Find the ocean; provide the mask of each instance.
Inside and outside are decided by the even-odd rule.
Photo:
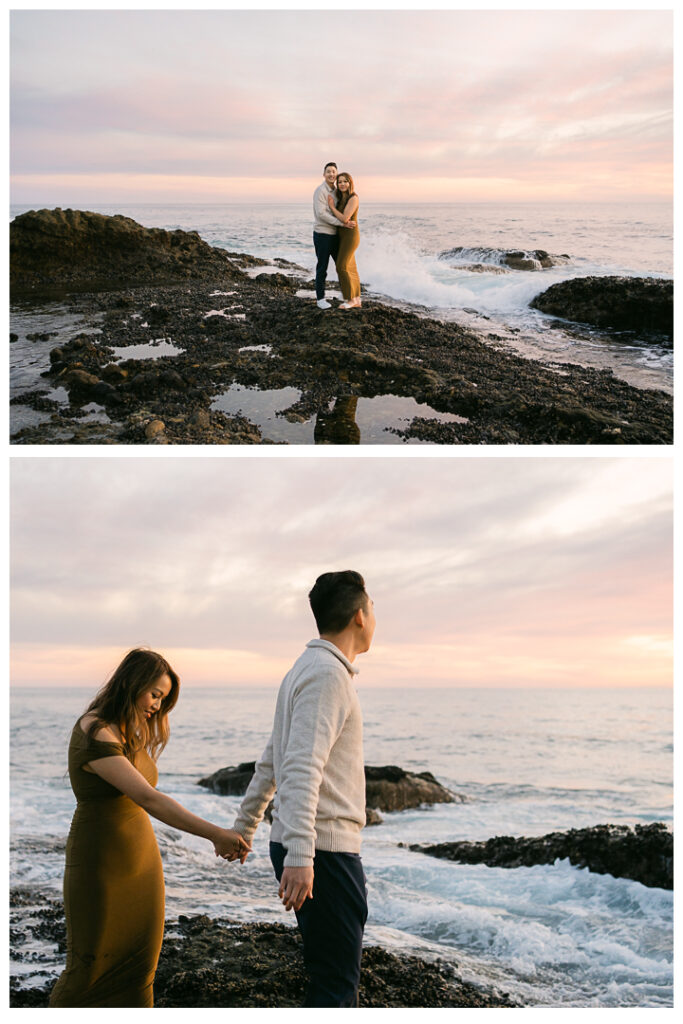
[[[463,978],[504,989],[524,1005],[554,1007],[672,1007],[673,991],[673,893],[571,866],[568,861],[516,870],[462,865],[403,849],[398,844],[487,839],[497,835],[533,835],[601,824],[672,823],[672,694],[665,689],[363,689],[358,688],[365,721],[365,763],[431,771],[447,787],[466,796],[467,803],[434,806],[384,815],[384,823],[365,830],[362,857],[368,880],[369,916],[365,942],[455,963]],[[11,695],[11,884],[60,896],[66,836],[75,803],[66,774],[66,753],[71,727],[93,695],[84,689],[15,688]],[[197,786],[198,779],[220,768],[256,758],[268,739],[277,690],[253,688],[187,688],[171,716],[172,737],[159,762],[159,788],[202,816],[230,826],[240,798],[219,796]],[[268,825],[259,827],[252,853],[244,867],[217,861],[209,843],[155,822],[166,878],[168,919],[181,914],[205,914],[248,922],[264,920],[294,923],[278,902],[268,854]],[[10,973],[27,986],[41,985],[58,974],[64,962],[56,948],[36,936],[28,957],[12,959]]]
[[[364,203],[361,196],[360,218],[361,243],[356,255],[360,276],[371,297],[447,321],[455,321],[497,337],[489,342],[532,358],[612,369],[617,376],[638,387],[673,390],[673,352],[644,337],[621,337],[563,322],[529,308],[529,301],[552,284],[575,277],[611,275],[673,277],[673,229],[670,203],[556,203],[396,204]],[[315,264],[312,242],[312,211],[309,204],[84,205],[98,213],[127,215],[147,227],[195,230],[212,245],[269,259],[281,257],[303,267],[309,281]],[[512,270],[502,266],[504,253],[513,250],[528,254],[540,249],[570,259],[549,269]],[[13,356],[24,376],[37,348],[28,344],[13,345]],[[12,329],[22,336],[22,328],[36,330],[17,316]],[[12,218],[32,207],[12,206]],[[313,293],[302,287],[301,298],[313,298]],[[47,330],[59,329],[50,321]]]

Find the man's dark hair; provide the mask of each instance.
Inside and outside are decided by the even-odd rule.
[[[369,600],[363,578],[358,572],[347,570],[348,571],[328,572],[318,577],[309,595],[310,604],[320,634],[336,634],[343,631],[360,608],[367,609]]]
[[[325,173],[328,167],[334,167],[336,171],[337,170],[337,166],[335,162],[330,162],[325,165],[324,169],[324,173]]]

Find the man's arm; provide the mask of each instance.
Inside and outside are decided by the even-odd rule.
[[[254,774],[249,784],[233,826],[235,830],[243,836],[249,845],[256,830],[264,815],[266,809],[275,792],[276,787],[273,766],[273,740],[272,734],[260,758],[256,764]]]
[[[328,205],[327,198],[328,193],[324,190],[316,190],[314,197],[314,211],[316,218],[333,226],[338,228],[339,224],[337,218],[331,212]]]
[[[282,842],[287,851],[284,867],[312,867],[315,851],[315,828],[320,786],[330,753],[344,726],[350,707],[350,696],[347,683],[334,671],[328,671],[318,666],[315,676],[303,682],[294,698],[287,747],[281,768],[278,814],[282,827]]]

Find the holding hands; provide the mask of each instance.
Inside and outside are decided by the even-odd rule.
[[[243,865],[249,852],[251,852],[251,848],[240,834],[233,830],[218,828],[215,835],[212,838],[215,850],[215,855],[231,862],[239,859]]]

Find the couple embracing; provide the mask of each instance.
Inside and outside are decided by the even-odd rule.
[[[69,776],[78,803],[67,842],[64,899],[67,933],[67,963],[51,994],[50,1007],[153,1007],[153,983],[164,930],[164,878],[158,845],[148,814],[177,829],[212,841],[216,857],[245,863],[256,830],[273,795],[270,857],[283,905],[296,913],[309,980],[305,1007],[350,1007],[358,1005],[362,938],[368,909],[365,878],[360,858],[361,830],[365,823],[365,781],[360,707],[354,684],[356,656],[370,649],[375,626],[373,605],[359,572],[328,572],[319,577],[308,596],[320,637],[309,642],[280,685],[271,737],[257,765],[231,830],[202,819],[157,789],[156,761],[169,737],[168,715],[178,700],[180,680],[163,656],[141,647],[129,653],[74,727],[69,748]]]
[[[361,304],[360,291],[360,281],[355,260],[355,252],[359,244],[358,214],[359,202],[351,176],[345,172],[338,173],[336,163],[330,162],[324,167],[324,180],[314,193],[314,245],[317,259],[316,272],[316,292],[317,306],[321,309],[330,309],[331,305],[325,298],[325,283],[330,256],[334,259],[344,300],[338,308],[345,309],[359,308]]]

